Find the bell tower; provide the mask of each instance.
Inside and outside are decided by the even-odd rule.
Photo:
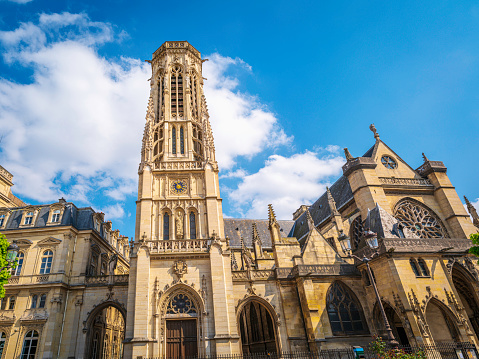
[[[215,158],[215,148],[203,89],[202,62],[201,55],[192,45],[185,41],[179,42],[166,42],[154,53],[151,61],[152,71],[150,95],[143,138],[139,171],[139,189],[137,207],[136,239],[144,237],[150,240],[171,239],[199,239],[211,237],[214,231],[220,238],[224,237],[221,203],[218,180],[218,167]]]

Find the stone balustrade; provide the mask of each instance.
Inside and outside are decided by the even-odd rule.
[[[155,162],[153,165],[153,169],[156,170],[168,171],[169,170],[173,171],[180,170],[196,169],[200,169],[204,168],[202,162],[196,161],[183,161],[181,162]]]
[[[431,182],[427,179],[421,178],[422,179],[410,178],[406,178],[384,177],[379,177],[379,179],[382,184],[391,185],[397,185],[418,186],[429,186],[427,187],[433,186]]]
[[[208,252],[209,246],[211,240],[207,239],[190,239],[188,240],[166,240],[150,241],[146,242],[151,254],[176,253],[182,253],[201,252],[205,253]]]

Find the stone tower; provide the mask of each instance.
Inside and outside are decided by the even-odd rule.
[[[125,351],[125,358],[168,356],[185,356],[238,353],[239,349],[233,299],[229,247],[225,238],[215,150],[203,88],[202,61],[200,53],[186,41],[176,42],[166,42],[155,52],[150,62],[152,67],[151,87],[141,153],[136,223],[136,240],[133,247],[130,270]]]

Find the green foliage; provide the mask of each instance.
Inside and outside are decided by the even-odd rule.
[[[473,245],[469,250],[469,252],[477,257],[479,257],[479,233],[474,233],[470,235],[470,238],[473,244]],[[479,259],[478,262],[479,264]]]
[[[2,268],[8,265],[8,263],[6,259],[7,253],[7,249],[9,245],[9,243],[4,235],[0,233],[0,268]],[[5,292],[4,285],[8,283],[8,278],[10,278],[11,274],[11,273],[10,269],[3,269],[0,273],[0,298],[3,298],[5,296]]]
[[[376,354],[378,358],[383,359],[426,359],[426,355],[423,351],[419,351],[412,353],[407,353],[403,350],[399,349],[388,349],[386,342],[383,341],[381,337],[375,337],[374,341],[369,344],[369,349]]]

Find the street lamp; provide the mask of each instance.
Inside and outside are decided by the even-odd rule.
[[[8,264],[0,269],[0,271],[11,268],[14,263],[15,263],[17,255],[18,255],[19,249],[18,245],[14,241],[13,243],[9,245],[7,249],[7,253],[6,260]]]
[[[394,336],[388,320],[378,292],[376,284],[369,263],[371,260],[379,255],[377,251],[378,247],[378,241],[377,234],[373,232],[368,228],[363,234],[365,240],[368,245],[374,252],[370,258],[366,257],[360,258],[356,256],[351,253],[351,242],[349,237],[341,231],[341,233],[338,239],[340,243],[342,249],[345,254],[350,258],[354,258],[366,264],[368,275],[371,283],[374,289],[379,306],[385,325],[387,333],[388,341],[389,345],[393,348],[397,348],[399,344],[396,340]]]

